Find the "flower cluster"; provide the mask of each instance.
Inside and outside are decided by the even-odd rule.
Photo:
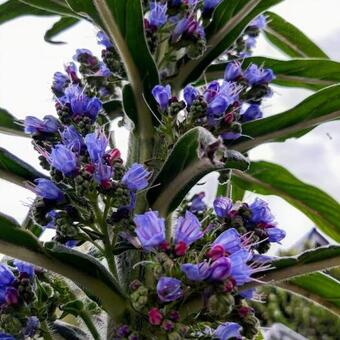
[[[242,124],[257,119],[262,118],[261,103],[264,98],[271,96],[272,92],[269,86],[269,84],[275,77],[271,69],[266,69],[253,64],[249,65],[244,71],[241,64],[237,60],[227,64],[224,74],[224,79],[220,81],[214,80],[204,86],[198,88],[189,84],[183,90],[184,101],[172,96],[170,85],[157,85],[153,88],[152,93],[158,106],[163,118],[163,131],[167,133],[171,141],[176,140],[178,136],[187,130],[195,126],[202,126],[213,132],[215,136],[220,136],[226,144],[233,140],[238,139],[242,134]]]

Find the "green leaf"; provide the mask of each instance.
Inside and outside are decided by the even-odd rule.
[[[233,147],[235,149],[243,152],[255,147],[263,143],[272,142],[279,142],[294,137],[300,137],[322,123],[338,119],[340,118],[340,85],[334,85],[321,90],[310,96],[293,108],[285,112],[261,119],[249,122],[242,125],[243,134],[252,138],[251,140],[245,137],[238,139]]]
[[[0,178],[21,186],[25,187],[27,181],[33,182],[37,178],[43,178],[47,176],[39,172],[31,166],[20,159],[6,150],[0,147]]]
[[[28,135],[24,133],[24,131],[23,124],[11,114],[6,110],[2,108],[0,108],[0,132],[12,135],[22,136],[24,137],[28,137]]]
[[[310,57],[321,58],[328,58],[328,56],[312,41],[302,32],[299,29],[276,14],[271,12],[266,12],[265,14],[268,19],[268,24],[264,31],[267,39],[278,48],[286,54],[291,57],[297,57],[306,58]]]
[[[60,41],[56,41],[52,40],[54,37],[65,30],[66,30],[78,23],[80,21],[76,18],[70,17],[62,17],[47,31],[46,32],[44,37],[45,41],[49,42],[53,44],[64,44],[64,42]]]
[[[251,63],[272,69],[276,77],[272,83],[282,86],[307,88],[313,90],[318,90],[328,86],[340,83],[340,63],[335,61],[324,59],[305,59],[279,60],[263,57],[251,57],[243,60],[241,68],[246,69]],[[220,63],[209,66],[205,74],[207,81],[218,79],[223,79],[225,67],[226,67],[227,63]]]
[[[327,194],[314,186],[307,184],[301,181],[284,168],[278,165],[268,162],[260,161],[258,162],[252,162],[247,173],[243,173],[239,171],[233,171],[233,181],[238,186],[244,189],[266,195],[276,195],[281,197],[289,203],[304,213],[308,217],[325,233],[334,239],[335,241],[340,242],[340,204]]]
[[[283,0],[268,0],[264,1],[258,0],[223,0],[216,9],[212,21],[206,30],[207,45],[207,49],[203,56],[196,60],[190,60],[180,71],[173,84],[176,89],[181,89],[185,84],[197,80],[208,66],[218,57],[232,46],[235,41],[242,33],[250,22],[257,16],[270,7],[279,3]]]
[[[221,171],[233,168],[244,170],[248,168],[248,160],[241,154],[233,151],[229,151],[222,157],[218,158],[220,153],[224,149],[218,146],[218,140],[208,131],[201,127],[196,127],[186,133],[178,140],[159,173],[153,181],[153,187],[147,192],[147,198],[151,207],[155,210],[160,211],[161,215],[165,216],[176,208],[191,188],[205,175],[213,171]],[[213,147],[217,150],[215,159],[211,159],[210,151]],[[223,157],[226,159],[222,161]]]
[[[10,0],[0,5],[0,24],[2,24],[13,19],[23,16],[28,15],[47,16],[52,15],[52,14],[46,11],[29,6],[24,4],[17,0]]]
[[[25,4],[33,7],[34,8],[42,10],[49,12],[53,14],[58,14],[62,16],[68,16],[77,17],[79,18],[81,16],[76,13],[69,7],[67,3],[69,1],[59,0],[19,0],[20,2]],[[23,6],[22,3],[21,6]]]
[[[286,282],[280,283],[280,287],[295,293],[301,296],[319,304],[324,307],[338,316],[340,313],[340,282],[334,278],[328,275],[321,272],[316,272],[305,276],[300,276]]]
[[[103,308],[113,316],[119,316],[125,311],[125,300],[119,288],[111,275],[103,265],[94,258],[69,248],[50,242],[44,247],[34,235],[28,231],[21,229],[17,222],[13,219],[3,214],[0,214],[0,245],[1,253],[11,257],[26,261],[38,266],[62,275],[70,279],[82,287],[84,287],[93,293],[101,301]]]

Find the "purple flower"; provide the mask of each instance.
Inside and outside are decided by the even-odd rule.
[[[0,263],[0,287],[8,286],[12,284],[15,280],[15,276],[14,275],[7,265]]]
[[[193,101],[197,98],[198,94],[198,92],[196,88],[189,84],[184,89],[184,99],[188,107],[190,107],[191,106]]]
[[[251,209],[252,214],[251,221],[255,223],[259,223],[267,225],[271,225],[275,224],[274,217],[271,212],[270,210],[267,202],[259,198],[254,199],[256,200],[248,207]]]
[[[245,41],[245,45],[246,49],[250,49],[255,48],[256,44],[256,38],[252,37],[247,37],[247,39]],[[246,53],[245,53],[243,57],[247,57],[251,55]]]
[[[229,62],[226,67],[224,74],[224,80],[229,81],[234,81],[240,77],[242,76],[242,72],[241,65],[238,61],[232,61],[234,62]]]
[[[24,123],[25,129],[25,133],[31,134],[42,133],[53,133],[57,132],[60,126],[60,124],[58,120],[54,117],[50,115],[47,115],[41,120],[33,116],[27,116],[25,119]]]
[[[203,237],[203,233],[201,230],[201,225],[199,221],[195,215],[189,211],[186,210],[185,217],[180,216],[177,221],[176,229],[175,234],[175,244],[182,242],[187,246],[191,245],[195,241]]]
[[[37,195],[45,199],[54,201],[59,202],[60,202],[64,199],[64,195],[63,193],[51,180],[43,178],[38,178],[33,181],[37,184],[36,185],[33,190],[36,194]]]
[[[267,231],[268,238],[270,242],[275,242],[280,243],[281,240],[285,238],[286,234],[287,233],[283,230],[279,228],[275,227],[267,227],[269,228],[265,228],[266,233]]]
[[[204,0],[203,11],[204,12],[208,12],[215,8],[221,1],[222,0]]]
[[[250,281],[251,281],[252,270],[246,263],[250,260],[251,256],[251,254],[246,250],[241,250],[231,255],[230,254],[231,266],[231,272],[230,274],[232,278],[236,281],[237,286],[240,286]]]
[[[220,257],[215,261],[211,264],[210,271],[211,269],[209,279],[215,281],[223,281],[228,277],[229,277],[231,270],[231,260],[227,257]]]
[[[209,83],[203,94],[205,100],[209,103],[214,99],[219,92],[220,88],[220,83],[219,85],[218,81],[213,81]]]
[[[158,2],[154,1],[152,1],[151,3],[150,1],[150,6],[149,21],[150,25],[158,28],[162,26],[166,23],[168,17],[166,13],[167,13],[167,3],[162,4]]]
[[[97,34],[97,41],[99,45],[103,45],[104,47],[108,49],[113,47],[113,45],[110,39],[106,33],[102,31],[99,31]]]
[[[74,153],[67,148],[67,147],[62,144],[57,144],[52,150],[52,151],[49,157],[49,160],[52,166],[61,172],[66,175],[68,175],[75,171],[77,168],[77,159]]]
[[[220,340],[227,340],[233,338],[242,339],[242,337],[240,333],[241,327],[239,324],[232,322],[226,322],[222,324],[215,330],[214,336],[218,338]]]
[[[225,252],[229,254],[235,253],[241,249],[241,239],[240,235],[235,228],[230,228],[219,235],[217,239],[213,242],[212,246],[218,245],[222,246]]]
[[[0,332],[0,340],[14,340],[16,339],[12,336],[8,334]]]
[[[233,203],[231,199],[224,197],[219,197],[215,199],[213,203],[214,209],[217,216],[223,218],[227,217],[233,206]]]
[[[39,319],[35,316],[30,316],[27,320],[25,328],[23,330],[23,335],[27,337],[33,337],[36,333],[40,325]]]
[[[254,296],[256,292],[256,288],[249,288],[251,289],[244,290],[239,293],[239,295],[246,299],[250,300],[253,299]]]
[[[65,65],[65,70],[68,75],[69,79],[73,82],[78,82],[79,80],[78,76],[77,75],[77,68],[75,64],[76,63],[71,62]]]
[[[275,75],[271,69],[264,69],[254,64],[251,64],[244,73],[244,77],[248,82],[251,86],[256,85],[264,84],[268,84],[270,82],[274,79],[275,79]]]
[[[202,281],[208,278],[210,274],[210,267],[207,261],[206,261],[196,264],[186,263],[181,265],[181,270],[186,276],[189,280],[194,281]]]
[[[218,95],[208,104],[208,114],[213,115],[218,117],[222,115],[226,110],[229,105],[229,102],[226,97]]]
[[[134,221],[137,226],[135,230],[138,237],[142,245],[145,250],[151,250],[159,247],[163,243],[165,242],[165,229],[164,218],[160,218],[158,212],[154,211],[149,211],[143,214],[135,216]]]
[[[52,89],[54,93],[58,96],[60,96],[64,94],[64,90],[70,82],[68,77],[64,74],[60,72],[56,72],[55,74],[54,72],[53,80]]]
[[[171,302],[176,300],[182,297],[183,295],[183,291],[181,287],[181,281],[177,279],[170,277],[161,277],[158,282],[157,285],[157,292],[159,299],[163,302]]]
[[[125,174],[122,179],[122,182],[129,190],[134,191],[138,191],[143,189],[147,187],[149,183],[148,179],[149,180],[151,172],[147,171],[145,167],[142,164],[134,163]]]
[[[261,30],[265,28],[267,24],[266,19],[266,18],[263,14],[261,15],[260,15],[252,21],[251,22],[249,25],[249,27],[253,28],[257,28],[257,29]]]
[[[62,140],[64,145],[70,150],[76,153],[77,154],[79,154],[81,150],[84,145],[84,141],[83,138],[78,132],[75,127],[71,125],[72,126],[67,126],[61,134]]]
[[[169,100],[171,99],[171,89],[170,85],[163,86],[161,85],[156,85],[152,90],[152,94],[162,110],[165,111],[169,104]]]
[[[110,70],[106,65],[105,63],[101,62],[99,62],[99,70],[94,74],[95,76],[107,78],[111,76],[111,74],[112,74]]]
[[[257,119],[259,119],[263,117],[263,114],[261,110],[259,105],[255,104],[251,104],[241,116],[243,121],[245,122],[250,121]]]
[[[108,165],[103,164],[100,160],[98,163],[96,163],[94,175],[94,177],[97,183],[101,184],[104,188],[109,188],[110,186],[110,180],[112,176],[113,172],[112,167]]]
[[[31,278],[33,277],[35,272],[34,267],[32,264],[18,260],[14,260],[13,263],[20,273],[25,273]]]
[[[106,149],[108,145],[108,140],[105,134],[102,130],[98,129],[93,133],[87,134],[85,137],[85,142],[91,161],[94,163],[100,162],[105,153]]]
[[[192,213],[196,213],[202,211],[204,211],[207,207],[207,206],[203,200],[204,196],[205,198],[205,193],[203,192],[199,192],[201,193],[196,194],[192,197],[191,202],[189,209]]]
[[[90,50],[83,48],[80,49],[76,49],[76,53],[73,57],[73,60],[78,62],[82,62],[83,61],[90,64],[93,59],[94,58],[92,53]]]
[[[242,133],[236,132],[228,131],[230,132],[226,132],[221,134],[221,138],[225,140],[235,140],[239,138],[240,138],[241,134]]]
[[[193,16],[189,16],[183,18],[178,21],[172,33],[171,40],[174,43],[178,42],[178,41],[184,33],[185,34],[191,36],[195,36],[199,38],[204,38],[205,36],[204,28],[201,26]]]

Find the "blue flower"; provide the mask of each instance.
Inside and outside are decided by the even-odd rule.
[[[244,290],[239,293],[239,295],[246,299],[250,300],[253,299],[254,296],[256,292],[256,288],[249,288],[251,289]]]
[[[252,214],[251,221],[254,223],[259,223],[267,225],[271,225],[275,224],[274,216],[272,214],[269,207],[267,202],[259,198],[254,199],[256,200],[248,207],[251,209]]]
[[[208,104],[208,114],[219,117],[220,116],[224,113],[229,105],[229,102],[226,97],[218,95]]]
[[[188,107],[190,107],[191,106],[193,101],[197,98],[198,94],[198,92],[196,88],[189,84],[184,88],[184,94],[183,92],[184,98],[184,99]]]
[[[108,49],[113,47],[113,45],[110,39],[106,33],[102,31],[99,31],[97,34],[97,41],[99,45],[103,45],[104,47]]]
[[[204,196],[205,198],[205,194],[204,192],[200,192],[200,193],[194,195],[191,200],[189,210],[194,213],[200,212],[205,210],[207,207],[207,206],[203,200]]]
[[[211,264],[210,271],[209,279],[215,281],[223,281],[227,278],[229,277],[231,270],[231,262],[230,258],[226,257],[220,257],[215,261]]]
[[[243,121],[245,122],[250,121],[257,119],[259,119],[263,117],[263,114],[260,108],[260,105],[256,104],[251,104],[241,116]]]
[[[251,64],[244,73],[244,78],[247,80],[250,85],[254,85],[267,84],[272,81],[276,77],[271,69],[264,69],[254,64]]]
[[[79,49],[76,49],[76,53],[73,57],[73,60],[79,62],[82,60],[89,62],[91,59],[92,61],[93,56],[92,52],[90,50],[83,48]]]
[[[73,82],[79,82],[79,79],[77,75],[77,68],[75,64],[76,63],[71,62],[65,65],[65,70],[68,75],[69,79]]]
[[[83,138],[78,132],[75,127],[71,125],[72,126],[67,126],[61,134],[62,140],[64,145],[70,150],[76,153],[77,154],[79,154],[81,150],[84,145],[84,141]]]
[[[208,278],[211,272],[210,267],[207,261],[206,261],[196,264],[186,263],[181,265],[181,270],[186,276],[189,280],[194,281],[202,281]]]
[[[205,100],[209,103],[216,97],[219,92],[220,88],[220,83],[219,85],[218,81],[213,81],[209,83],[203,94]]]
[[[39,179],[35,179],[36,186],[34,187],[33,191],[39,196],[45,199],[54,201],[59,202],[60,202],[64,199],[64,195],[63,193],[51,180],[43,178],[37,178]]]
[[[149,211],[143,214],[135,216],[134,221],[137,227],[136,227],[135,231],[142,245],[145,250],[151,250],[159,247],[163,243],[165,242],[165,229],[164,218],[160,218],[158,212],[154,211]]]
[[[257,38],[251,37],[247,37],[247,39],[245,41],[245,45],[246,49],[250,49],[255,48],[257,40],[255,39]],[[250,54],[245,53],[244,58],[250,56]]]
[[[162,110],[166,110],[169,104],[169,100],[171,99],[171,89],[170,85],[163,86],[161,85],[156,85],[152,90],[152,94]]]
[[[14,275],[7,265],[0,263],[0,287],[8,286],[12,284],[15,280],[15,276]]]
[[[236,281],[237,286],[240,286],[246,283],[251,281],[252,270],[246,263],[250,260],[251,256],[251,254],[246,250],[239,250],[239,251],[230,255],[231,265],[231,272],[230,274],[232,278]]]
[[[224,197],[218,197],[214,200],[213,204],[215,212],[217,216],[223,218],[227,217],[230,211],[232,210],[233,204],[232,200],[228,198]]]
[[[32,264],[18,260],[14,260],[13,263],[20,273],[25,273],[31,278],[33,277],[35,272],[34,267]]]
[[[242,72],[241,65],[238,61],[232,61],[234,62],[229,62],[226,67],[224,74],[224,80],[229,81],[234,81],[238,79],[238,78],[242,76]]]
[[[242,337],[240,333],[242,327],[238,324],[233,322],[226,322],[222,324],[215,330],[214,336],[218,338],[220,340],[227,340],[233,338],[242,339]]]
[[[221,245],[227,253],[231,254],[236,252],[240,250],[241,248],[241,240],[240,235],[235,228],[230,228],[219,235],[215,240],[212,245]]]
[[[168,17],[166,13],[167,13],[167,3],[162,4],[158,2],[154,1],[153,0],[150,4],[149,23],[153,26],[158,28],[162,26],[166,23]]]
[[[26,337],[33,337],[36,333],[40,325],[40,323],[39,319],[35,316],[30,316],[27,320],[25,327],[23,330],[23,335]]]
[[[104,188],[109,188],[110,186],[110,180],[112,176],[113,172],[112,167],[104,164],[100,161],[101,162],[96,163],[94,175],[94,177],[97,183],[101,184]]]
[[[56,72],[55,74],[54,72],[53,80],[52,89],[54,93],[56,93],[57,96],[63,95],[65,89],[69,83],[70,82],[68,77],[64,74],[60,72]]]
[[[88,134],[85,137],[85,142],[91,161],[94,163],[100,162],[105,153],[106,149],[108,145],[108,140],[106,136],[103,131],[98,129],[96,132]]]
[[[203,11],[204,12],[208,12],[215,8],[221,1],[222,0],[204,0]]]
[[[57,144],[52,150],[52,151],[49,157],[49,160],[52,166],[61,172],[65,175],[69,175],[77,169],[77,159],[74,153],[67,148],[67,147],[62,144]]]
[[[195,215],[189,211],[186,210],[185,217],[180,216],[177,221],[176,229],[175,234],[175,244],[182,242],[187,246],[191,245],[195,241],[203,237],[203,233],[201,230],[201,225],[199,221]]]
[[[25,133],[31,134],[42,133],[55,133],[59,130],[60,125],[59,121],[54,117],[50,115],[47,115],[41,120],[33,116],[27,116],[25,119],[24,123],[25,129]]]
[[[159,298],[162,302],[171,302],[176,300],[182,297],[183,295],[183,291],[181,287],[181,281],[177,279],[170,277],[161,277],[158,282],[157,285],[157,294]]]
[[[142,164],[134,163],[125,174],[122,179],[122,182],[129,190],[134,191],[138,191],[143,189],[147,187],[149,183],[149,180],[151,172],[147,171],[143,165]]]
[[[239,138],[240,138],[241,134],[242,133],[236,132],[228,131],[230,132],[225,132],[220,135],[222,139],[227,140],[235,140]]]
[[[171,41],[174,43],[178,42],[178,41],[184,33],[185,34],[191,36],[195,36],[199,38],[204,38],[205,36],[204,28],[197,22],[193,16],[188,16],[190,17],[185,17],[179,20],[178,21],[172,33],[171,37]]]
[[[99,62],[99,68],[94,75],[100,77],[102,77],[106,78],[110,77],[112,73],[111,72],[109,68],[107,67],[105,63],[101,62]]]
[[[269,228],[265,228],[265,230],[268,236],[268,238],[270,242],[275,242],[280,243],[281,240],[285,238],[286,234],[287,233],[283,230],[279,228],[275,227],[267,227]]]
[[[8,334],[0,332],[0,340],[14,340],[16,339],[12,336]]]
[[[249,25],[250,27],[259,29],[260,30],[264,29],[267,25],[266,18],[263,14],[261,15],[260,15],[252,21],[251,22]]]

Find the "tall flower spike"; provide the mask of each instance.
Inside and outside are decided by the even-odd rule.
[[[36,194],[37,195],[45,199],[53,201],[60,202],[64,199],[64,195],[62,191],[51,181],[49,179],[41,178],[37,178],[39,179],[35,179],[36,186],[32,189]]]
[[[183,295],[183,291],[181,287],[181,281],[177,279],[170,277],[161,277],[158,282],[157,285],[157,294],[159,298],[162,302],[171,302],[176,300],[182,297]]]
[[[134,221],[137,227],[136,227],[135,231],[144,249],[149,251],[153,249],[158,248],[161,244],[165,242],[165,229],[164,218],[160,218],[158,212],[154,211],[149,211],[143,214],[135,216]]]
[[[242,337],[240,333],[242,327],[238,324],[233,322],[226,322],[222,324],[215,330],[214,336],[218,339],[221,340],[227,340],[232,338],[241,339],[242,339]]]
[[[77,159],[74,153],[68,149],[65,145],[61,144],[58,144],[53,148],[51,153],[49,157],[49,161],[52,166],[61,172],[65,175],[69,175],[73,173],[77,168]]]
[[[147,171],[143,165],[142,164],[134,163],[125,174],[122,179],[122,182],[129,190],[134,191],[138,191],[143,189],[147,187],[149,183],[149,179],[151,174],[151,172]]]

